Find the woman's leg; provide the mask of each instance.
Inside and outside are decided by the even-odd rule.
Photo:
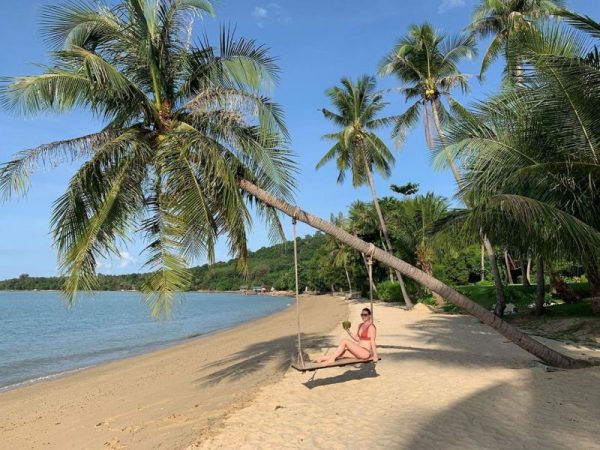
[[[366,359],[370,357],[370,352],[353,341],[346,339],[342,339],[340,344],[332,356],[330,356],[325,362],[334,362],[337,358],[341,356],[346,352],[348,352],[358,359]]]

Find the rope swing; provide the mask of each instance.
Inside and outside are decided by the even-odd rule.
[[[314,371],[321,369],[351,365],[368,363],[372,360],[364,360],[352,358],[341,358],[332,363],[313,363],[305,364],[302,352],[300,317],[299,286],[298,263],[297,237],[296,230],[297,218],[301,211],[297,206],[292,216],[293,243],[294,253],[295,289],[297,321],[297,350],[298,356],[296,364],[292,364],[292,368],[302,373]],[[370,286],[370,292],[371,310],[373,315],[373,293],[372,270],[372,257],[376,247],[371,243],[367,253],[368,257],[368,267]]]
[[[301,338],[300,315],[299,294],[299,287],[298,264],[297,237],[296,232],[297,216],[301,209],[296,208],[292,217],[293,240],[294,254],[295,287],[296,310],[297,314],[297,341],[298,363],[301,367],[305,366],[303,357],[302,353]]]
[[[372,270],[373,260],[373,256],[375,249],[374,244],[370,243],[369,248],[367,252],[367,262],[369,282],[370,294],[370,299],[371,319],[374,323],[374,318],[373,295],[373,279]]]

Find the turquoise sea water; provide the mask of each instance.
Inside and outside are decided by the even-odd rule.
[[[169,320],[153,320],[141,294],[133,292],[101,292],[94,295],[81,294],[77,303],[71,310],[67,310],[58,292],[0,292],[0,390],[3,390],[108,361],[146,352],[175,343],[184,339],[205,334],[273,313],[286,307],[290,302],[290,298],[256,295],[248,296],[226,293],[186,293],[178,297],[174,305],[173,318]]]

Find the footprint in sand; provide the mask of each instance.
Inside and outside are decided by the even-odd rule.
[[[121,450],[126,449],[126,446],[121,443],[119,439],[115,438],[114,438],[110,441],[105,442],[104,446],[112,450]]]

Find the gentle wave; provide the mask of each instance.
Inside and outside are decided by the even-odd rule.
[[[47,375],[19,382],[12,384],[6,386],[0,387],[0,392],[2,392],[14,389],[31,385],[39,382],[46,381],[58,378],[67,375],[76,373],[94,366],[85,366],[74,369],[52,374]]]

